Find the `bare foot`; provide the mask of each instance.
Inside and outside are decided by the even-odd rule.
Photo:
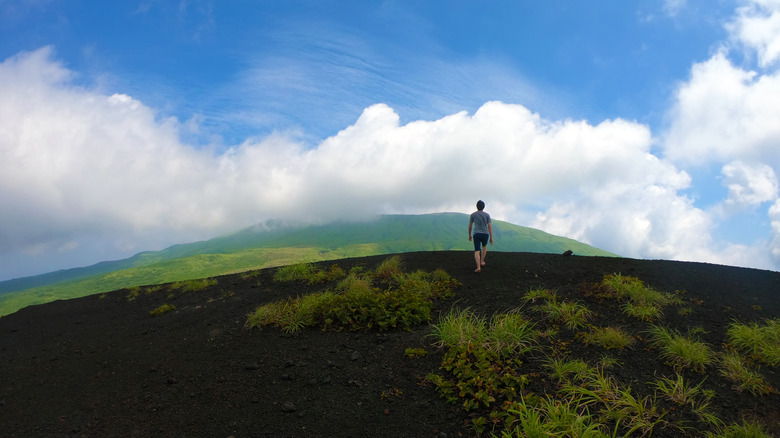
[[[477,269],[473,272],[478,273],[482,272],[481,271],[481,269]]]
[[[485,266],[487,264],[485,262],[481,262],[481,266]]]

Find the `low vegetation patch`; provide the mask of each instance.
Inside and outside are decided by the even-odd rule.
[[[280,282],[301,281],[310,284],[317,284],[340,279],[346,275],[345,271],[336,264],[331,265],[329,269],[316,269],[312,263],[300,263],[282,267],[277,270],[274,276],[274,281]]]
[[[151,316],[159,316],[172,311],[176,310],[176,306],[166,303],[150,311]]]
[[[720,362],[721,368],[721,374],[733,382],[736,389],[742,392],[749,392],[754,395],[766,395],[772,393],[773,389],[766,381],[761,373],[751,369],[744,357],[738,353],[732,352],[722,353]]]
[[[697,339],[693,333],[684,336],[678,332],[661,326],[652,326],[648,332],[650,337],[650,346],[659,350],[661,357],[665,358],[677,370],[686,369],[691,369],[695,371],[704,372],[706,367],[714,362],[715,356],[710,346]]]
[[[634,338],[623,330],[615,327],[594,327],[590,332],[584,335],[584,340],[586,344],[593,344],[598,345],[606,349],[623,349],[631,346],[634,342]]]
[[[579,303],[568,301],[559,301],[553,299],[548,301],[543,305],[535,308],[544,314],[553,322],[564,326],[572,330],[584,327],[587,321],[591,318],[592,314],[585,306]]]
[[[488,320],[467,310],[458,310],[454,309],[438,323],[433,326],[432,336],[437,339],[436,344],[442,347],[473,347],[489,351],[498,355],[521,354],[531,351],[534,347],[537,334],[533,329],[533,325],[517,312],[499,314]]]
[[[310,326],[318,326],[324,329],[344,329],[355,330],[377,328],[381,331],[409,327],[429,321],[434,300],[450,298],[459,283],[442,270],[437,270],[430,273],[420,271],[405,273],[400,270],[400,258],[393,256],[375,270],[366,272],[360,269],[355,269],[338,282],[335,288],[261,306],[249,315],[246,325],[250,327],[275,326],[287,333],[293,333]],[[292,271],[282,270],[285,274],[275,276],[276,281],[305,281],[311,283],[313,278],[323,278],[311,266],[303,268],[299,266]],[[332,268],[327,273],[339,272],[341,270]]]
[[[620,437],[651,436],[660,427],[672,436],[743,437],[769,437],[760,423],[747,421],[740,424],[727,424],[715,415],[712,404],[717,392],[706,387],[708,372],[719,366],[722,374],[735,382],[735,390],[761,397],[775,392],[749,363],[777,366],[772,346],[778,346],[777,319],[747,326],[734,322],[730,327],[724,353],[701,340],[704,331],[694,328],[684,333],[650,322],[664,319],[663,308],[674,304],[686,310],[679,315],[690,313],[690,307],[683,307],[679,295],[657,291],[635,278],[612,274],[595,287],[596,298],[605,302],[614,301],[614,310],[632,320],[633,333],[622,327],[590,325],[597,317],[583,303],[561,299],[556,291],[543,288],[531,290],[521,300],[528,307],[490,316],[480,315],[468,309],[453,308],[432,325],[433,345],[445,350],[439,370],[428,374],[427,379],[445,400],[459,406],[468,414],[470,425],[479,435],[488,434],[492,437]],[[596,346],[622,354],[626,348],[640,348],[644,351],[655,351],[670,370],[659,369],[641,382],[623,382],[614,374],[623,364],[613,356],[587,360],[571,355],[583,347],[573,348],[570,332],[560,328],[570,329],[587,346]]]
[[[775,367],[780,363],[780,319],[774,319],[768,320],[761,324],[754,322],[750,324],[744,324],[736,322],[731,323],[727,332],[729,344],[738,350],[743,352],[759,362]]]
[[[656,290],[635,277],[618,274],[611,274],[605,276],[601,284],[602,296],[613,296],[621,302],[621,310],[627,315],[639,320],[650,322],[657,320],[662,316],[662,307],[672,304],[681,304],[680,297],[669,293],[664,293]]]
[[[212,278],[203,278],[205,279],[186,280],[172,283],[169,288],[172,290],[178,290],[182,292],[190,292],[199,291],[205,289],[209,287],[217,284],[217,280]]]

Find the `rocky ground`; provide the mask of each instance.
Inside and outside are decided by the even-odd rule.
[[[444,352],[431,345],[430,325],[399,332],[306,330],[294,335],[284,335],[276,328],[245,329],[246,316],[263,303],[330,287],[273,282],[274,268],[249,276],[239,274],[217,277],[217,283],[201,291],[184,293],[161,290],[136,296],[125,290],[26,308],[0,319],[0,432],[6,437],[129,437],[366,437],[439,437],[476,436],[468,413],[442,399],[424,376],[438,370]],[[454,299],[437,304],[434,322],[454,306],[489,315],[524,305],[521,297],[532,288],[556,289],[560,296],[583,303],[596,315],[594,325],[621,324],[634,334],[644,329],[587,292],[607,274],[633,275],[660,291],[682,291],[693,312],[685,317],[669,311],[661,323],[684,330],[695,326],[704,329],[704,340],[718,350],[723,344],[727,324],[734,320],[749,322],[780,317],[780,273],[696,263],[518,253],[490,252],[482,274],[473,273],[471,252],[421,252],[401,255],[406,270],[442,268],[461,283]],[[723,421],[738,422],[747,417],[760,419],[775,436],[780,436],[780,394],[758,396],[739,392],[714,368],[706,373],[705,386],[717,392],[712,407]],[[654,376],[674,374],[654,350],[640,345],[630,350],[609,352],[619,361],[613,375],[640,392]],[[571,336],[568,351],[596,361],[606,353],[598,347],[584,345],[564,329],[560,336]],[[386,256],[335,261],[345,269],[359,265],[373,268]],[[780,387],[778,369],[764,366],[760,371],[774,388]],[[681,436],[680,430],[659,423],[652,436]],[[555,391],[554,384],[539,377],[530,388],[536,392]],[[177,310],[155,317],[149,312],[166,302],[175,305]],[[404,354],[407,348],[424,348],[428,355],[411,359]],[[528,359],[529,373],[536,376],[543,366]]]

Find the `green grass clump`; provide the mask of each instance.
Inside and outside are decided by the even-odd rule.
[[[584,327],[586,323],[592,316],[592,312],[583,305],[575,302],[567,301],[563,301],[559,302],[553,299],[548,301],[543,305],[536,309],[546,314],[549,319],[557,323],[561,324],[570,329],[575,329]]]
[[[450,298],[458,283],[443,271],[403,273],[394,270],[390,279],[385,275],[393,262],[387,262],[380,271],[353,270],[336,285],[334,291],[329,290],[309,294],[284,301],[270,303],[259,307],[248,317],[246,325],[251,327],[276,326],[288,333],[296,332],[307,326],[318,326],[326,328],[358,330],[376,328],[382,331],[399,328],[406,328],[429,321],[434,300]],[[310,265],[297,265],[289,269],[281,269],[277,271],[276,281],[310,281],[317,277],[317,270]],[[377,287],[378,282],[386,285],[386,289]],[[376,272],[382,272],[382,278],[378,280]],[[339,272],[335,268],[327,272]]]
[[[550,376],[555,379],[560,383],[571,383],[572,380],[579,381],[583,380],[586,375],[591,371],[591,367],[585,362],[579,359],[557,358],[550,358],[547,363],[547,367],[550,371]]]
[[[595,327],[588,333],[584,335],[585,344],[593,344],[598,345],[606,349],[623,349],[631,346],[635,341],[633,337],[620,328],[610,327]]]
[[[314,276],[315,269],[312,263],[300,263],[296,264],[279,267],[273,276],[273,280],[279,282],[298,281],[296,280],[311,282],[311,280]]]
[[[548,396],[544,398],[524,398],[507,408],[507,421],[511,421],[511,426],[501,432],[501,438],[528,437],[574,437],[603,438],[610,437],[609,431],[604,425],[599,423],[597,416],[591,414],[587,405],[583,405],[580,400],[572,399],[562,401]]]
[[[751,369],[747,364],[745,358],[738,353],[733,352],[731,353],[724,353],[721,357],[720,363],[721,367],[721,374],[733,382],[734,382],[736,390],[749,392],[754,395],[764,395],[772,393],[773,390],[761,374]]]
[[[141,287],[135,286],[127,289],[127,294],[126,298],[128,301],[132,301],[136,299],[139,295],[141,291]]]
[[[710,346],[702,342],[689,334],[689,336],[684,336],[676,331],[660,326],[651,326],[648,332],[650,336],[650,345],[655,348],[659,349],[662,357],[668,360],[674,368],[678,370],[687,368],[701,372],[705,372],[705,367],[711,364],[714,360],[715,356]]]
[[[336,280],[345,276],[346,274],[342,268],[335,264],[326,270],[316,269],[312,263],[300,263],[281,267],[274,274],[273,280],[278,282],[301,281],[311,284],[316,284]]]
[[[774,367],[780,365],[780,319],[771,319],[762,324],[754,322],[750,324],[744,324],[736,322],[732,322],[729,326],[727,333],[728,341],[737,350],[742,351],[759,361]]]
[[[374,277],[378,279],[387,281],[403,274],[403,265],[400,257],[396,255],[384,259],[374,270]]]
[[[178,290],[182,292],[192,292],[202,290],[209,287],[218,284],[217,280],[212,278],[203,278],[205,279],[186,280],[173,283],[170,285],[170,289],[174,290]]]
[[[557,295],[555,291],[548,289],[539,288],[537,289],[533,289],[527,292],[522,298],[526,303],[530,302],[533,303],[537,300],[549,301],[553,301],[557,300]]]
[[[653,383],[656,389],[664,395],[671,401],[679,405],[689,405],[692,407],[696,407],[699,397],[703,397],[707,403],[713,395],[707,393],[702,389],[703,381],[696,385],[692,385],[680,374],[676,374],[675,378],[669,378],[663,377]]]
[[[317,269],[310,263],[299,263],[295,265],[283,266],[275,271],[274,277],[274,281],[282,282],[289,281],[302,281],[309,284],[314,284],[323,283],[336,280],[343,278],[346,274],[342,268],[335,264],[331,265],[329,269]]]
[[[623,276],[620,274],[611,274],[605,276],[601,284],[601,287],[605,294],[616,297],[619,301],[623,302],[622,309],[625,314],[640,320],[651,322],[661,317],[663,307],[672,304],[680,304],[680,299],[674,295],[658,291],[648,286],[636,277],[628,276]]]
[[[422,348],[407,348],[405,351],[404,356],[410,358],[417,358],[426,356],[428,354],[427,350],[426,350]]]
[[[705,436],[708,438],[769,438],[773,437],[764,428],[760,423],[753,421],[743,421],[742,424],[736,425],[729,425],[716,432],[705,432]]]
[[[172,311],[176,310],[176,307],[174,305],[166,303],[150,311],[151,316],[159,316]]]
[[[625,387],[615,378],[607,375],[603,368],[587,367],[581,373],[577,374],[577,379],[572,379],[563,384],[561,390],[564,402],[575,401],[578,406],[589,408],[601,413],[599,420],[602,425],[605,421],[614,422],[627,430],[626,436],[630,436],[637,431],[642,436],[650,435],[655,426],[660,423],[664,415],[655,397],[648,396],[642,397],[635,395],[630,386]]]
[[[533,325],[516,312],[495,315],[490,321],[467,310],[453,310],[432,327],[432,336],[437,339],[436,344],[443,347],[464,347],[473,346],[477,348],[488,350],[499,355],[522,354],[532,350],[535,344],[536,333],[533,329]]]

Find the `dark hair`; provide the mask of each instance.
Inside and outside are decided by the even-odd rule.
[[[484,209],[485,205],[485,203],[481,200],[479,200],[476,205],[477,209],[481,211],[482,210]]]

